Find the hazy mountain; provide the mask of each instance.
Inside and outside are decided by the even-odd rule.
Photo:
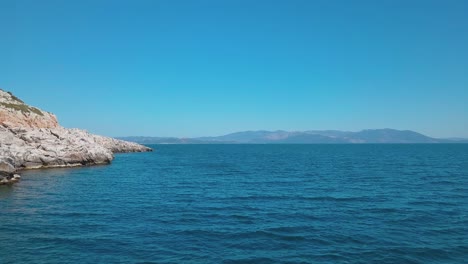
[[[192,138],[132,137],[121,137],[125,140],[145,144],[318,144],[323,143],[327,144],[350,143],[468,143],[468,139],[440,139],[432,138],[416,132],[408,130],[382,129],[369,129],[356,132],[331,130],[324,130],[296,131],[290,132],[281,130],[275,131],[246,131],[233,133],[221,136]]]
[[[187,138],[165,137],[152,137],[134,136],[130,136],[128,137],[119,137],[119,139],[126,139],[127,141],[136,142],[140,142],[140,144],[206,144],[215,143],[217,142],[206,141],[194,138]],[[228,142],[223,142],[226,143]]]

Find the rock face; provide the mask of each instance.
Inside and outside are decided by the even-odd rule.
[[[26,105],[23,101],[16,97],[12,94],[4,91],[0,89],[0,124],[6,124],[12,127],[35,128],[55,128],[59,127],[59,125],[56,116],[51,113],[43,111],[37,108]]]
[[[55,115],[27,105],[10,93],[0,90],[0,185],[17,181],[21,177],[14,172],[24,169],[83,166],[87,165],[108,164],[113,158],[113,153],[130,152],[140,152],[153,151],[149,148],[138,144],[101,136],[91,134],[84,130],[63,128],[58,123]]]

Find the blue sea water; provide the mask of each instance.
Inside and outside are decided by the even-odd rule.
[[[415,145],[154,145],[155,153],[118,154],[112,165],[71,169],[24,171],[22,181],[12,186],[0,186],[0,263],[468,263],[468,145],[459,144]]]

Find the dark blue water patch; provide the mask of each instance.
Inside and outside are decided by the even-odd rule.
[[[0,263],[465,263],[468,256],[468,145],[375,145],[156,145],[154,153],[118,154],[112,165],[70,169],[42,170],[24,172],[22,181],[12,186],[0,186]]]

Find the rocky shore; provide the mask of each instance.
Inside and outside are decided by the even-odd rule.
[[[150,148],[134,143],[91,134],[84,130],[63,128],[59,124],[55,115],[35,107],[29,106],[12,94],[0,89],[0,185],[16,182],[20,179],[19,171],[26,169],[51,168],[58,167],[71,167],[104,164],[110,163],[113,159],[113,153],[132,152],[142,152],[153,151]]]

